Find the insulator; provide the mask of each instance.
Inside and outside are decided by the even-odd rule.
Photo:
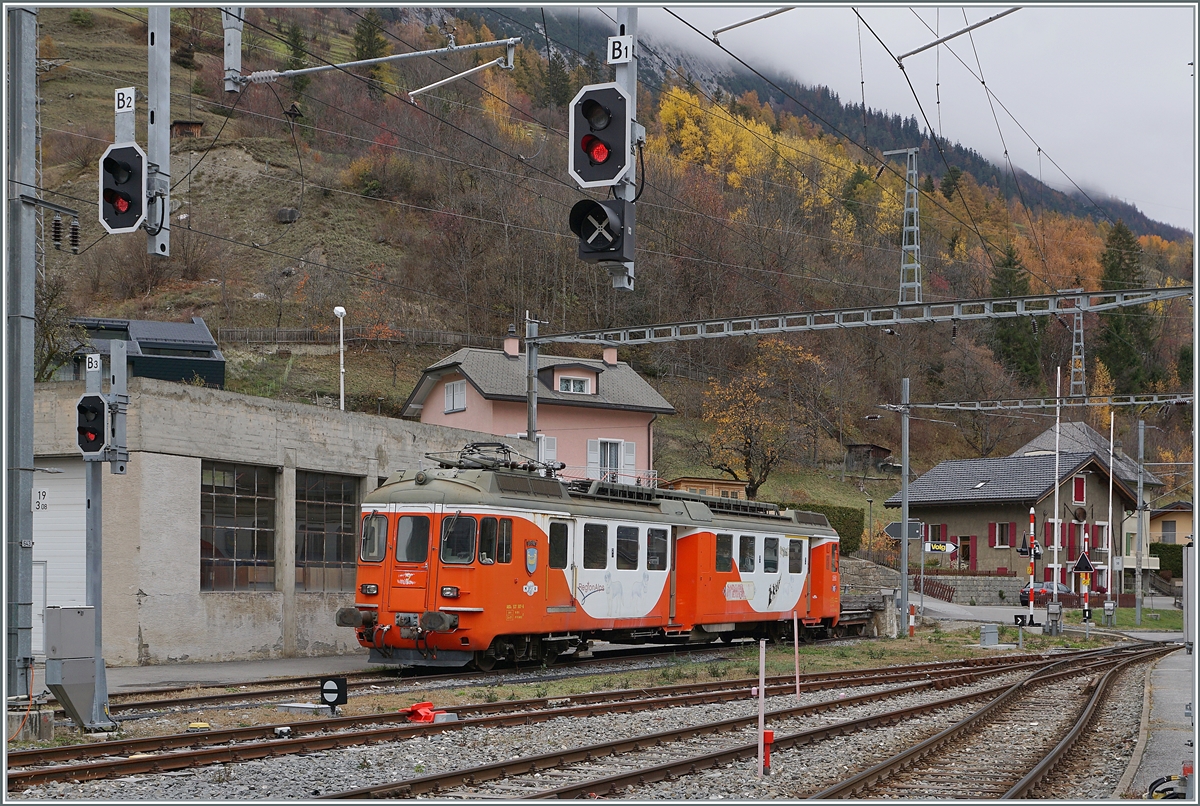
[[[1036,317],[1031,317],[1032,325],[1032,330],[1034,336],[1038,335],[1038,326]]]
[[[957,322],[952,322],[952,342],[956,341],[958,330],[958,326]]]
[[[80,240],[80,224],[78,218],[73,218],[69,231],[69,241],[71,252],[75,255],[79,254]]]
[[[55,249],[61,249],[62,243],[62,230],[63,222],[60,214],[56,212],[52,221],[51,231],[52,235],[52,242]]]

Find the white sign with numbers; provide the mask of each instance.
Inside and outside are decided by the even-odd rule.
[[[624,64],[632,62],[633,36],[617,36],[608,38],[607,64],[609,65]]]
[[[100,372],[102,368],[101,354],[86,354],[86,372]]]
[[[128,87],[115,90],[114,99],[115,113],[134,112],[135,96],[135,87]]]
[[[32,492],[32,504],[31,508],[33,512],[44,512],[49,509],[48,490],[44,489],[34,489]]]

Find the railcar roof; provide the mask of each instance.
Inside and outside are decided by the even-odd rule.
[[[780,510],[777,505],[739,499],[727,499],[679,491],[600,482],[568,482],[527,472],[506,472],[484,469],[441,468],[393,474],[384,485],[365,496],[363,506],[394,504],[440,504],[448,509],[467,506],[520,507],[545,512],[560,512],[580,516],[633,519],[675,524],[711,525],[713,529],[773,529],[831,536],[836,535],[823,514],[793,510]]]

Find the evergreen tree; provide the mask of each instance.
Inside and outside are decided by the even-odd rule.
[[[925,194],[931,196],[935,191],[932,175],[927,174],[924,179],[920,187],[921,191]]]
[[[958,182],[962,174],[961,170],[955,166],[951,166],[941,180],[941,190],[943,194],[948,200],[952,199],[953,194],[957,188]]]
[[[307,66],[305,59],[306,54],[305,45],[306,38],[303,28],[295,22],[290,22],[287,28],[287,39],[288,55],[287,70],[302,69]],[[298,76],[291,79],[291,88],[293,96],[300,96],[311,83],[311,78],[307,76]]]
[[[1154,370],[1153,358],[1156,339],[1153,330],[1153,320],[1145,306],[1134,306],[1101,313],[1097,357],[1110,369],[1117,394],[1135,394],[1143,392],[1163,372]],[[1141,263],[1141,248],[1135,236],[1122,221],[1118,221],[1107,237],[1104,252],[1100,259],[1102,269],[1101,289],[1106,291],[1139,288],[1144,285]]]
[[[565,60],[558,51],[553,51],[548,59],[544,89],[543,105],[547,106],[560,107],[566,106],[571,100],[571,96],[569,74]]]
[[[587,84],[604,83],[607,79],[605,72],[605,67],[598,58],[594,50],[590,50],[584,59],[583,62]]]
[[[1193,379],[1193,361],[1194,353],[1192,344],[1185,344],[1180,347],[1179,352],[1177,366],[1177,375],[1181,383],[1184,388],[1191,388]]]
[[[389,55],[389,46],[382,33],[384,23],[375,9],[371,8],[355,27],[353,42],[356,61],[378,58]],[[376,65],[365,68],[365,73],[370,80],[371,93],[377,96],[381,88],[381,65]]]
[[[1039,340],[1033,329],[1032,319],[1015,317],[994,320],[992,327],[992,349],[997,358],[1005,368],[1015,373],[1022,383],[1032,386],[1040,383],[1041,377]],[[993,297],[1002,298],[1025,296],[1030,294],[1029,276],[1014,246],[1010,243],[1004,247],[1003,253],[996,262],[990,280],[990,292]]]

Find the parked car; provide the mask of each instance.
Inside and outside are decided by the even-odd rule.
[[[1049,595],[1053,593],[1055,584],[1057,586],[1057,591],[1060,597],[1064,594],[1070,594],[1071,590],[1068,586],[1062,583],[1056,583],[1048,581],[1036,582],[1033,587],[1035,597],[1042,594]],[[1028,606],[1030,599],[1030,585],[1026,584],[1020,591],[1020,602],[1021,606]]]

